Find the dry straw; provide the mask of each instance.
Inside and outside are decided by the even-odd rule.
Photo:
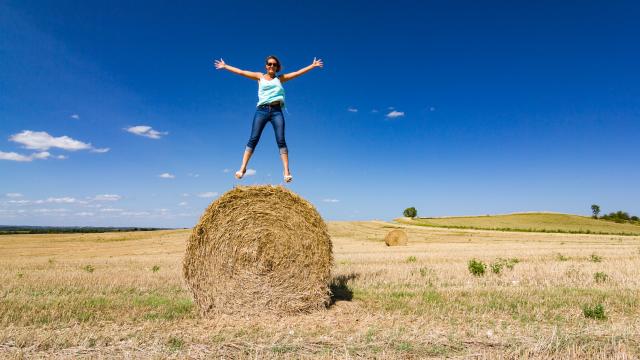
[[[395,230],[390,231],[386,236],[384,240],[387,246],[394,246],[407,245],[408,241],[408,237],[405,231],[399,229],[395,229]]]
[[[312,311],[326,307],[330,299],[329,285],[332,260],[332,246],[326,225],[316,209],[306,200],[281,186],[260,185],[233,188],[209,205],[194,228],[188,241],[183,266],[183,275],[202,313],[248,314],[263,313],[287,314]]]

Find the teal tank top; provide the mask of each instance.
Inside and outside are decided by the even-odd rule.
[[[271,80],[268,80],[263,77],[261,77],[259,81],[258,97],[259,99],[257,105],[258,106],[275,102],[280,101],[284,108],[285,98],[285,94],[284,89],[278,77]]]

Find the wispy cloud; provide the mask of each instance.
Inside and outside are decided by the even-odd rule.
[[[34,153],[29,155],[25,155],[14,152],[6,152],[0,151],[0,160],[14,161],[19,162],[30,162],[36,159],[45,159],[49,157],[50,153],[45,151],[43,152]]]
[[[405,116],[405,112],[398,111],[394,110],[392,110],[385,116],[388,118],[396,118]]]
[[[91,144],[76,140],[66,136],[54,137],[43,131],[35,131],[25,130],[21,132],[10,136],[9,140],[23,145],[26,149],[39,150],[43,151],[52,148],[58,148],[70,151],[87,150],[92,148]]]
[[[72,114],[71,116],[70,114],[70,118],[77,120],[81,119],[80,118],[79,114]]]
[[[182,202],[181,202],[177,205],[181,206],[185,206],[188,205],[188,202],[184,201]]]
[[[205,192],[197,195],[198,197],[205,198],[212,198],[218,195],[218,193],[216,192]]]
[[[189,173],[188,176],[191,177],[198,178],[200,175],[196,173]]]
[[[6,193],[5,196],[11,198],[16,198],[23,197],[23,194],[19,193]]]
[[[122,198],[120,195],[114,194],[99,194],[92,198],[92,200],[97,201],[117,201],[121,199]]]
[[[252,169],[247,169],[246,173],[244,174],[247,176],[252,176],[256,174],[257,172],[256,170]]]
[[[123,212],[123,209],[115,208],[103,208],[99,210],[101,211],[99,212],[106,212],[110,213],[119,212]]]
[[[359,112],[358,111],[358,109],[353,107],[349,107],[348,106],[347,111],[355,113]]]
[[[163,136],[168,134],[168,132],[161,132],[154,129],[150,126],[144,125],[133,126],[125,129],[126,131],[139,136],[147,137],[153,139],[159,139]]]
[[[371,112],[373,113],[377,113],[380,111],[376,109],[372,109]]]
[[[94,216],[94,213],[92,212],[78,212],[73,215],[85,217],[90,216]]]
[[[229,173],[231,170],[227,168],[226,168],[221,171],[224,173]]]
[[[167,179],[174,179],[175,177],[176,176],[170,173],[163,173],[159,175],[160,178]]]
[[[76,203],[82,203],[82,201],[75,199],[77,198],[69,197],[62,197],[58,198],[50,197],[45,200],[45,201],[49,203],[63,203],[67,204]]]
[[[323,202],[332,203],[338,203],[339,201],[338,199],[328,198],[322,200]]]

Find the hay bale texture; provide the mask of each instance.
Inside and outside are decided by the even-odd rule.
[[[399,229],[395,229],[395,230],[390,231],[386,236],[384,240],[387,246],[400,246],[407,245],[408,241],[408,237],[405,231]]]
[[[257,186],[240,186],[229,191],[210,204],[193,230],[187,244],[183,265],[183,275],[202,313],[246,314],[259,313],[287,314],[313,311],[326,307],[330,299],[329,283],[332,260],[332,246],[326,225],[314,206],[296,194],[280,186],[261,185]]]

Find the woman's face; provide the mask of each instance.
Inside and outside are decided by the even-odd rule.
[[[275,59],[271,58],[269,58],[265,66],[267,71],[270,75],[274,75],[278,70],[278,63]]]

